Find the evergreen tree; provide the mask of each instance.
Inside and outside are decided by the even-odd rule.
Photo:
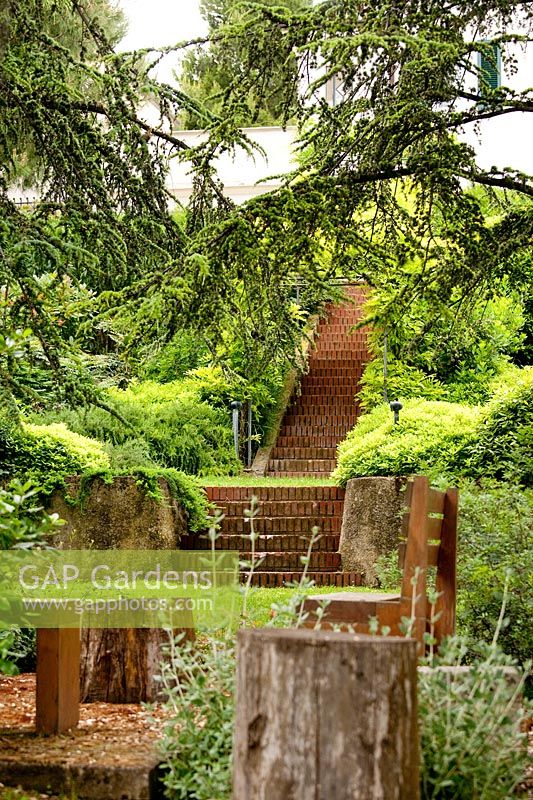
[[[527,40],[533,11],[529,3],[512,0],[461,0],[450,6],[440,2],[327,0],[307,9],[244,1],[211,35],[212,52],[233,54],[236,78],[224,87],[223,102],[211,110],[182,90],[152,81],[150,67],[159,50],[116,55],[99,21],[82,0],[3,0],[1,8],[0,119],[0,279],[4,330],[31,327],[45,359],[74,399],[81,382],[64,367],[61,354],[82,335],[89,336],[95,319],[110,318],[123,332],[126,349],[147,339],[165,341],[182,327],[196,327],[218,358],[237,346],[244,373],[250,377],[277,354],[292,354],[304,314],[294,300],[294,281],[305,280],[301,302],[312,308],[328,291],[329,279],[336,274],[366,281],[381,294],[377,321],[391,330],[412,302],[422,297],[430,308],[453,301],[458,306],[506,275],[518,286],[528,278],[533,223],[533,180],[511,168],[488,171],[478,168],[473,151],[456,135],[462,128],[491,117],[533,111],[532,94],[489,85],[486,66],[497,45],[506,62],[511,44]],[[281,188],[236,208],[225,198],[214,169],[218,154],[236,147],[255,148],[240,128],[270,108],[275,86],[277,108],[290,110],[300,126],[300,163]],[[165,179],[169,155],[187,158],[194,170],[194,193],[182,225],[169,215]],[[8,191],[18,153],[32,151],[44,198],[32,214],[10,202]],[[191,150],[171,132],[177,120],[192,110],[203,118],[208,138]],[[492,197],[498,208],[498,221],[487,224],[479,193],[464,190],[471,183],[488,191],[506,190]],[[332,107],[319,96],[333,75],[342,86],[343,99]],[[66,26],[83,33],[83,48],[65,44],[59,31]],[[160,124],[147,123],[141,110],[148,97],[159,108]],[[6,357],[0,364],[4,381],[16,392],[17,375]],[[66,307],[61,301],[67,284],[82,295]],[[64,335],[66,315],[77,321],[74,334]],[[185,53],[200,42],[176,44]]]
[[[209,27],[209,42],[198,46],[184,57],[179,81],[183,91],[210,112],[219,115],[223,110],[227,98],[253,65],[244,53],[241,40],[237,37],[229,41],[225,36],[219,37],[221,30],[240,22],[250,11],[238,0],[202,0],[200,5],[202,14]],[[274,52],[268,54],[276,63],[276,69],[265,72],[265,80],[254,87],[243,100],[240,116],[242,126],[284,124],[291,117],[297,104],[298,84],[298,62],[295,53]],[[262,0],[265,7],[282,7],[297,13],[310,7],[312,0]],[[185,113],[180,121],[184,128],[204,128],[205,118],[201,113],[190,110]],[[259,52],[258,56],[261,60],[265,55]]]

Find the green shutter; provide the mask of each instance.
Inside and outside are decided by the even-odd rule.
[[[501,53],[498,44],[484,43],[483,51],[479,52],[479,88],[481,93],[499,88],[501,84]]]

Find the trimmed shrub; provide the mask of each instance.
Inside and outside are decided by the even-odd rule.
[[[465,447],[473,439],[480,416],[479,408],[436,401],[413,400],[405,403],[398,424],[394,424],[392,415],[388,406],[383,405],[363,416],[340,445],[338,464],[333,476],[338,483],[344,484],[351,478],[372,475],[406,475],[420,472],[430,475],[446,473],[461,466]]]
[[[490,476],[499,479],[509,480],[533,488],[533,367],[528,367],[521,370],[507,373],[505,382],[496,393],[484,410],[483,417],[477,429],[475,438],[468,448],[467,473],[474,477]]]
[[[52,491],[62,477],[92,469],[105,469],[109,467],[109,458],[99,442],[70,431],[64,424],[38,425],[23,423],[20,428],[4,420],[0,420],[0,478],[8,479],[15,477],[34,482],[45,493]]]
[[[240,471],[240,465],[235,456],[231,428],[229,406],[224,397],[227,387],[220,375],[209,369],[207,376],[203,370],[201,376],[162,384],[149,381],[131,385],[127,390],[112,389],[107,392],[111,403],[121,419],[98,407],[63,408],[39,415],[38,419],[49,421],[60,419],[72,430],[92,437],[104,443],[113,467],[121,469],[156,466],[174,468],[190,474],[232,474]],[[213,407],[216,397],[220,408]]]

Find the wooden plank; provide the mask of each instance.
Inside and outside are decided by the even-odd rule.
[[[443,521],[443,517],[428,517],[427,522],[427,536],[428,540],[440,540],[441,536],[441,530]],[[403,516],[402,520],[402,524],[400,532],[400,538],[407,539],[409,534],[409,527],[410,513],[406,512]]]
[[[445,636],[453,635],[455,631],[456,599],[457,527],[458,505],[458,489],[450,488],[446,493],[441,539],[437,569],[436,590],[441,594],[437,601],[436,611],[440,616],[435,626],[435,637],[439,644]]]
[[[428,511],[429,482],[427,476],[416,476],[413,482],[409,523],[409,531],[407,540],[405,562],[402,584],[402,615],[411,617],[414,610],[413,637],[417,639],[419,652],[423,654],[424,648],[423,639],[426,625],[427,607],[426,587],[427,573]]]
[[[430,487],[429,491],[428,502],[428,512],[431,513],[442,514],[444,507],[446,493],[435,489]]]
[[[439,544],[428,544],[427,549],[427,566],[436,567],[438,566],[438,562],[440,546]],[[399,546],[399,566],[403,569],[405,563],[406,543],[402,542]]]
[[[444,506],[445,492],[429,487],[428,504],[428,512],[433,513],[442,514]],[[414,476],[406,485],[404,500],[404,504],[408,509],[411,505],[413,493],[413,486],[417,479],[426,477],[424,476]]]
[[[79,719],[80,671],[80,629],[38,629],[37,634],[36,706],[36,729],[38,733],[55,734],[67,731],[77,726]]]

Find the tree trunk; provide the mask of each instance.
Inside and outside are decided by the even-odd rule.
[[[237,690],[233,800],[417,800],[419,796],[419,758],[416,686],[417,667],[416,642],[398,637],[371,637],[320,631],[260,629],[239,631],[238,639]]]
[[[83,629],[82,633],[80,683],[81,702],[138,703],[156,701],[160,686],[154,679],[160,672],[160,664],[163,658],[162,646],[168,642],[168,632],[158,629]],[[194,636],[194,630],[186,630],[186,637]]]

